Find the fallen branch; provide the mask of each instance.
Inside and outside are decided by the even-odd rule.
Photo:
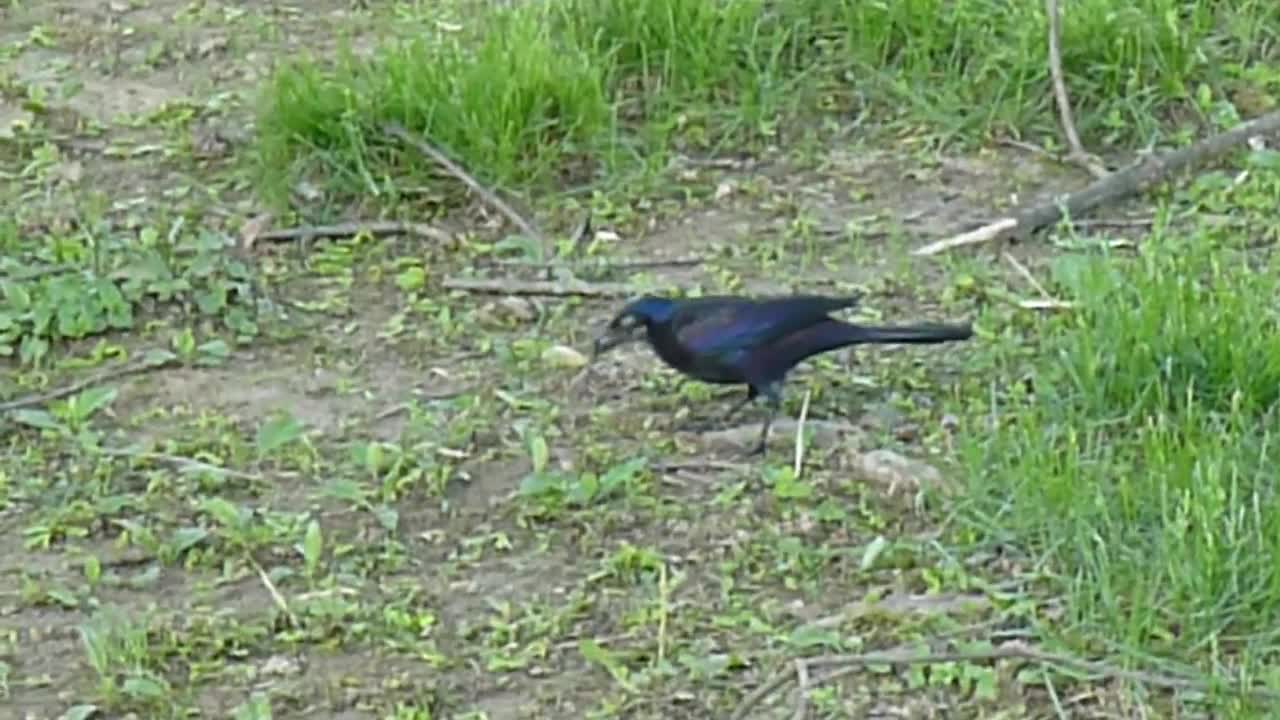
[[[1214,160],[1255,136],[1272,133],[1280,129],[1280,110],[1260,117],[1227,131],[1200,141],[1186,148],[1147,158],[1092,183],[1083,189],[1035,206],[1025,208],[978,229],[936,241],[913,251],[915,256],[931,256],[959,247],[1001,240],[1014,237],[1025,238],[1035,231],[1068,216],[1074,218],[1107,204],[1111,204],[1139,193],[1179,171]]]
[[[463,168],[450,159],[442,152],[424,140],[413,135],[400,124],[391,123],[383,126],[384,132],[397,138],[414,148],[434,161],[459,180],[496,210],[507,218],[529,237],[538,241],[545,247],[545,237],[528,221],[493,192],[481,184]]]
[[[798,664],[803,664],[810,675],[817,670],[830,670],[807,683],[810,688],[830,683],[871,666],[882,665],[915,665],[960,662],[992,662],[1009,659],[1017,659],[1091,675],[1099,679],[1120,680],[1170,690],[1194,691],[1206,693],[1214,689],[1214,684],[1190,677],[1129,670],[1094,661],[1090,661],[1038,649],[1019,641],[1010,641],[998,647],[986,650],[939,652],[922,652],[908,647],[864,653],[813,657],[801,660],[775,675],[744,698],[730,716],[730,720],[742,720],[767,697],[798,677]],[[1274,703],[1280,702],[1280,691],[1259,687],[1252,687],[1240,691],[1242,695]]]
[[[544,262],[532,260],[508,259],[489,260],[486,264],[499,267],[521,267],[545,269],[556,268],[624,270],[695,266],[706,262],[705,258],[698,256],[685,256],[668,259],[634,259],[604,260],[596,262],[585,260],[574,262],[560,262],[556,261]]]
[[[584,297],[617,298],[629,297],[637,293],[636,289],[628,285],[617,283],[588,283],[580,281],[524,281],[508,279],[487,280],[483,279],[448,278],[443,281],[442,286],[446,289],[482,294],[562,297]]]
[[[1060,47],[1061,23],[1058,0],[1045,0],[1048,23],[1048,63],[1056,102],[1069,150],[1067,160],[1081,166],[1098,179],[1106,178],[1108,171],[1092,157],[1084,148],[1074,123],[1069,97],[1063,73]]]
[[[261,232],[252,236],[254,242],[284,242],[322,238],[331,238],[352,237],[362,233],[366,233],[376,238],[401,235],[412,236],[448,243],[452,238],[448,233],[425,224],[418,223],[387,221],[354,221],[330,225],[293,227]]]
[[[169,358],[160,361],[144,358],[144,360],[103,371],[87,378],[48,392],[0,403],[0,413],[39,405],[73,395],[97,384],[161,368],[175,362],[175,358]]]

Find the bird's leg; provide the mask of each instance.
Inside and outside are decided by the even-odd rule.
[[[754,386],[749,386],[747,395],[743,398],[735,402],[733,406],[718,420],[709,420],[698,422],[693,422],[688,425],[688,429],[697,432],[706,432],[725,424],[739,411],[745,406],[754,400],[758,394]]]
[[[757,397],[758,393],[755,385],[750,385],[746,396],[734,404],[724,415],[721,420],[721,423],[726,423],[738,412]]]
[[[762,424],[760,437],[757,445],[745,455],[748,457],[765,454],[767,447],[767,442],[772,424],[781,407],[781,396],[780,389],[776,384],[764,387],[764,393],[768,407],[766,416]]]

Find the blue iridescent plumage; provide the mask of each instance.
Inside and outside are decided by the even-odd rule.
[[[729,296],[677,299],[646,296],[631,302],[618,313],[596,343],[596,355],[630,340],[645,339],[664,362],[689,377],[711,383],[748,385],[748,394],[725,415],[726,420],[761,394],[770,406],[755,452],[763,451],[771,423],[781,403],[781,389],[789,370],[811,356],[857,343],[936,343],[968,339],[973,334],[969,325],[927,324],[893,327],[862,326],[833,319],[829,313],[856,305],[858,297],[828,297],[810,295],[757,299]]]

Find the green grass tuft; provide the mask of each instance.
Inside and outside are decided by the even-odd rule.
[[[1248,666],[1264,652],[1275,652],[1274,611],[1280,604],[1280,479],[1275,470],[1276,410],[1280,392],[1280,316],[1271,300],[1280,290],[1275,260],[1260,268],[1255,260],[1216,248],[1207,236],[1167,236],[1157,230],[1137,260],[1068,258],[1059,262],[1059,280],[1083,306],[1073,317],[1050,325],[1035,368],[1035,395],[1026,408],[992,409],[989,415],[1002,420],[992,436],[978,432],[966,452],[973,495],[970,517],[983,541],[1008,542],[1041,556],[1045,568],[1069,590],[1076,629],[1094,641],[1187,659],[1211,648]]]
[[[969,0],[911,0],[895,3],[813,0],[778,5],[756,0],[642,0],[630,4],[593,0],[552,0],[496,10],[467,24],[471,31],[443,32],[431,10],[405,20],[403,39],[388,41],[366,58],[347,53],[330,66],[306,58],[280,69],[266,87],[259,127],[264,176],[278,200],[297,173],[321,170],[348,192],[385,193],[408,175],[432,172],[428,162],[385,147],[379,123],[394,119],[442,144],[483,179],[502,184],[538,185],[572,171],[577,181],[598,181],[628,167],[662,168],[669,149],[748,149],[825,113],[844,115],[861,106],[892,126],[922,128],[943,140],[972,144],[999,132],[1053,140],[1058,135],[1045,55],[1045,21],[1041,4]],[[1215,123],[1226,97],[1241,91],[1266,106],[1280,87],[1280,73],[1274,70],[1275,45],[1259,37],[1260,28],[1280,24],[1280,8],[1248,3],[1192,4],[1163,0],[1121,4],[1110,0],[1083,0],[1064,9],[1063,65],[1083,136],[1090,145],[1144,145],[1156,137],[1170,117]]]

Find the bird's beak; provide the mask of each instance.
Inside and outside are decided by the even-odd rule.
[[[621,329],[608,329],[596,338],[593,344],[592,362],[602,355],[619,346],[639,339],[639,332],[635,330]]]

